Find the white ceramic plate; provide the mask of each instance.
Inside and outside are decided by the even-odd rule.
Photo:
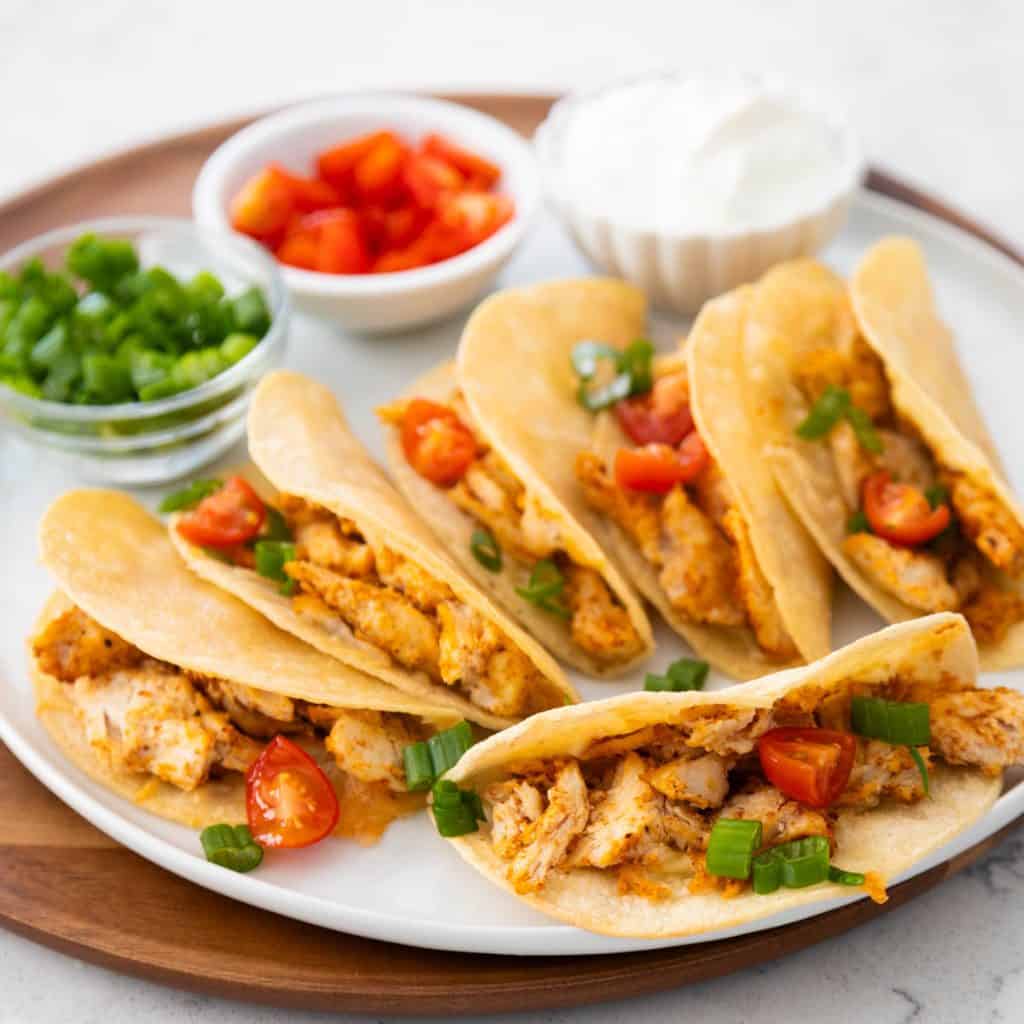
[[[436,835],[426,814],[395,823],[378,846],[369,849],[331,840],[309,850],[273,855],[253,875],[238,875],[206,863],[194,831],[162,821],[95,784],[62,759],[35,718],[23,642],[51,586],[35,555],[35,527],[48,501],[81,481],[70,479],[38,453],[5,436],[0,439],[0,516],[5,561],[0,603],[0,738],[44,784],[99,828],[143,856],[196,883],[287,916],[363,936],[424,947],[493,954],[554,955],[618,952],[717,939],[774,926],[833,909],[841,900],[695,939],[648,942],[603,937],[551,922],[485,881]],[[910,234],[924,246],[942,312],[953,326],[973,385],[1018,493],[1024,492],[1024,449],[1017,443],[1024,361],[1018,326],[1024,322],[1024,270],[967,235],[900,204],[865,193],[856,200],[849,225],[825,253],[825,260],[845,273],[869,245],[885,234]],[[453,353],[462,321],[454,321],[410,335],[375,339],[348,337],[321,323],[299,317],[294,324],[288,365],[328,382],[344,400],[354,427],[379,456],[381,436],[371,410],[395,395],[423,371]],[[503,273],[502,287],[589,272],[557,224],[548,218]],[[970,846],[1024,812],[1024,786],[1009,789],[982,822],[914,869],[916,874]],[[835,614],[834,644],[838,645],[879,627],[882,622],[848,593],[842,593]],[[633,690],[642,685],[640,672],[626,682],[598,683],[576,677],[583,695],[590,699]],[[679,640],[663,628],[653,666],[665,665],[685,652]],[[662,319],[655,323],[655,338],[667,345],[686,325]],[[998,682],[1024,689],[1024,671],[1000,674]],[[159,496],[149,490],[139,495],[153,505]],[[235,451],[226,461],[237,462],[243,453]]]

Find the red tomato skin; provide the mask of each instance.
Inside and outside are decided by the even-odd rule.
[[[284,229],[295,209],[295,197],[285,177],[274,166],[269,166],[248,180],[232,200],[229,211],[231,223],[235,230],[261,240],[267,239]]]
[[[403,169],[403,182],[413,201],[421,207],[429,209],[436,205],[442,196],[460,190],[465,183],[464,176],[454,167],[443,159],[423,153],[412,154]]]
[[[684,404],[667,414],[660,414],[654,406],[652,398],[650,394],[620,401],[615,406],[615,414],[621,428],[635,444],[642,445],[656,443],[677,446],[693,429],[694,423],[689,404]]]
[[[353,183],[353,172],[356,164],[381,141],[386,138],[397,139],[395,135],[388,131],[377,131],[360,136],[323,151],[317,157],[316,165],[318,177],[344,192],[351,188]]]
[[[703,471],[710,461],[710,457],[698,432],[693,429],[676,449],[664,444],[649,444],[637,449],[620,448],[616,454],[613,467],[616,484],[625,489],[658,494],[668,493],[675,485],[690,483]]]
[[[809,727],[780,727],[765,733],[758,742],[758,752],[764,776],[783,794],[808,806],[820,809],[829,806],[837,800],[846,787],[852,770],[856,749],[856,739],[853,734]],[[823,762],[834,758],[834,763],[830,768]],[[816,756],[819,762],[818,766],[811,762]]]
[[[275,255],[279,262],[304,270],[315,271],[319,260],[319,242],[315,232],[294,230],[288,233],[280,244],[275,250]]]
[[[930,541],[948,527],[951,517],[949,506],[944,503],[932,509],[923,493],[917,488],[910,485],[893,482],[888,470],[880,470],[867,478],[862,486],[862,498],[865,514],[874,533],[894,544],[905,546],[915,546]]]
[[[501,169],[496,164],[477,154],[456,144],[439,134],[431,133],[424,138],[421,148],[424,152],[443,159],[459,170],[467,177],[474,177],[487,188],[493,187],[501,177]]]
[[[421,476],[440,486],[451,486],[460,480],[476,457],[476,441],[472,433],[450,408],[424,399],[416,398],[408,404],[401,426],[401,441],[405,455],[410,464]]]
[[[266,506],[250,484],[242,476],[231,476],[218,491],[204,499],[195,508],[183,513],[177,524],[178,531],[186,539],[196,545],[221,549],[232,549],[257,536],[266,519]]]
[[[366,203],[390,206],[401,194],[402,173],[407,154],[406,146],[395,135],[385,134],[355,165],[352,172],[355,190],[360,199]]]
[[[327,777],[309,754],[283,735],[276,735],[250,767],[246,775],[246,805],[248,824],[255,840],[264,848],[293,849],[313,845],[331,833],[337,825],[340,809],[336,792]],[[304,795],[313,801],[312,820],[304,825],[282,826],[277,819],[278,808],[268,790],[282,773],[292,773],[306,786]]]

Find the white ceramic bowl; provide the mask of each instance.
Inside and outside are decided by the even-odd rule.
[[[514,217],[490,238],[463,254],[425,268],[384,274],[332,275],[281,266],[282,275],[299,309],[331,318],[351,329],[375,331],[397,330],[444,317],[469,304],[485,289],[518,246],[537,208],[540,192],[535,158],[529,143],[507,126],[486,115],[451,102],[406,95],[352,94],[294,107],[254,122],[223,143],[205,162],[193,190],[193,210],[198,223],[229,230],[228,203],[246,179],[274,160],[297,173],[310,174],[316,153],[362,133],[389,128],[414,141],[435,130],[497,163],[503,170],[499,190],[511,196],[515,205]]]
[[[719,233],[694,234],[644,229],[624,223],[581,204],[566,173],[563,147],[567,125],[581,107],[603,97],[611,91],[659,80],[670,82],[688,78],[685,73],[659,72],[568,97],[555,104],[534,137],[546,196],[579,247],[589,259],[609,273],[625,278],[643,289],[657,306],[685,314],[694,314],[707,299],[755,279],[779,261],[813,255],[844,225],[852,196],[863,178],[864,164],[860,148],[848,125],[797,91],[757,76],[741,76],[751,82],[782,90],[802,108],[820,117],[832,131],[843,163],[834,192],[823,201],[809,207],[798,216],[750,229]],[[656,152],[641,155],[640,159],[659,159]],[[614,145],[614,126],[609,126],[610,144]]]

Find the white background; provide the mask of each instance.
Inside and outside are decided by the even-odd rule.
[[[717,68],[724,65],[777,71],[816,87],[851,115],[873,160],[948,198],[1019,243],[1024,243],[1024,104],[1024,4],[986,0],[834,3],[647,0],[412,0],[247,1],[147,0],[0,0],[0,197],[96,154],[148,137],[307,96],[356,87],[426,87],[530,91],[580,86],[651,67]],[[633,1004],[529,1016],[519,1020],[651,1023],[700,1018],[702,1024],[815,1017],[833,1022],[959,1022],[1020,1020],[1024,999],[1024,841],[1011,838],[979,867],[871,925],[779,963]],[[210,1019],[223,1024],[313,1020],[306,1016],[227,1004],[157,988],[76,963],[0,931],[0,1022],[114,1022],[131,1019],[174,1024]]]

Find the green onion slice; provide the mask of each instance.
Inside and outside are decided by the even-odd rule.
[[[941,485],[935,485],[926,489],[924,494],[928,502],[932,509],[936,508],[940,505],[947,503],[949,497],[947,489]]]
[[[859,443],[865,450],[874,454],[880,454],[884,449],[883,442],[875,429],[870,417],[866,411],[856,406],[851,405],[847,410],[845,415],[852,427]]]
[[[863,886],[866,880],[863,873],[847,871],[830,865],[828,875],[828,880],[835,883],[848,886]]]
[[[266,518],[261,539],[272,541],[289,541],[293,540],[292,532],[280,510],[265,501]]]
[[[926,746],[930,743],[930,725],[929,706],[925,703],[900,702],[861,696],[852,698],[851,708],[852,730],[859,735],[884,741],[896,745],[906,745],[911,747]]]
[[[820,883],[828,878],[830,849],[828,839],[823,836],[810,836],[786,843],[774,848],[782,862],[782,884],[788,888],[801,888]]]
[[[577,396],[579,403],[590,411],[602,410],[629,396],[649,392],[653,384],[653,373],[652,364],[655,348],[648,339],[636,339],[622,351],[604,343],[589,340],[578,343],[573,349],[571,356],[572,366],[580,380]],[[590,386],[602,362],[607,362],[616,373],[606,384],[595,387]]]
[[[914,746],[908,746],[908,750],[918,769],[922,779],[923,789],[926,797],[930,797],[930,778],[926,761],[918,749]]]
[[[704,661],[686,658],[682,658],[671,663],[664,675],[646,674],[644,689],[648,691],[661,692],[661,691],[676,692],[699,690],[703,688],[709,671],[709,664]]]
[[[619,367],[621,371],[629,375],[631,383],[629,394],[634,395],[642,394],[650,391],[653,385],[653,371],[652,366],[655,349],[652,343],[646,339],[636,339],[621,354],[619,361]]]
[[[256,571],[261,576],[282,583],[288,582],[289,578],[284,571],[284,565],[296,559],[296,545],[288,541],[266,540],[258,540],[255,545],[254,550]]]
[[[845,415],[851,404],[849,391],[829,385],[817,400],[807,416],[796,428],[796,433],[801,437],[808,440],[815,440],[826,436],[841,418]]]
[[[625,373],[618,373],[608,384],[594,389],[590,388],[587,380],[581,380],[577,394],[578,401],[585,409],[594,412],[600,411],[613,405],[619,401],[629,396],[632,392],[632,381],[629,375]]]
[[[226,824],[218,824],[205,827],[199,836],[206,858],[210,862],[237,872],[248,872],[257,867],[263,859],[263,849],[254,839],[248,825],[233,826]]]
[[[476,529],[471,536],[470,549],[477,561],[485,568],[492,572],[497,573],[501,571],[503,566],[502,551],[495,537],[488,531],[484,529]]]
[[[571,611],[559,599],[565,587],[565,578],[554,562],[548,559],[543,559],[534,565],[527,586],[523,588],[516,588],[516,592],[527,601],[545,611],[567,619],[571,617]]]
[[[577,375],[584,380],[589,380],[594,376],[602,360],[606,360],[618,367],[620,356],[619,350],[605,343],[589,340],[577,343],[572,350],[571,357],[572,366]]]
[[[433,813],[438,833],[444,837],[454,837],[471,833],[477,831],[477,822],[484,819],[482,804],[478,794],[474,792],[461,790],[454,782],[442,779],[435,783],[432,789],[433,799]]]
[[[204,499],[219,490],[223,485],[223,480],[211,478],[207,479],[196,480],[184,488],[168,495],[163,499],[158,507],[158,512],[163,515],[192,508],[197,505]]]
[[[430,789],[435,779],[430,751],[425,742],[421,741],[405,746],[403,753],[403,758],[406,786],[409,791],[424,791]]]
[[[776,891],[782,884],[782,860],[775,850],[771,850],[754,858],[752,862],[752,887],[754,892],[759,895],[766,895]]]
[[[762,843],[762,825],[760,821],[752,820],[719,818],[714,825],[709,838],[706,857],[707,870],[712,875],[746,880],[751,874],[753,853]]]
[[[864,511],[859,509],[848,518],[846,529],[849,534],[862,533],[871,533],[870,524]]]
[[[437,733],[428,740],[410,744],[403,751],[407,789],[411,791],[427,790],[454,765],[474,743],[472,728],[468,722],[464,720],[452,727]]]

